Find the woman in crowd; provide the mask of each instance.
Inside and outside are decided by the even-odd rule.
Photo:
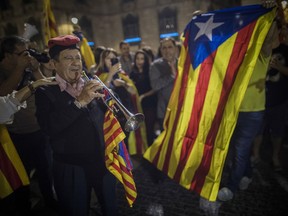
[[[139,94],[139,100],[140,100],[145,117],[145,121],[147,134],[147,139],[149,147],[152,144],[155,137],[154,128],[156,121],[157,101],[157,97],[154,90],[153,91],[150,84],[149,71],[150,65],[148,56],[147,55],[144,51],[140,50],[135,53],[134,64],[130,77],[132,79],[136,86]]]

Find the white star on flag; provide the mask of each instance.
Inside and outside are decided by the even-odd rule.
[[[211,16],[207,21],[206,23],[195,23],[195,24],[199,29],[199,30],[194,40],[194,41],[198,38],[203,35],[206,35],[211,42],[212,40],[212,30],[224,24],[223,22],[219,23],[213,23],[213,16]]]

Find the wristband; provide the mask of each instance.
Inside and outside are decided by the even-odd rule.
[[[82,104],[77,100],[75,100],[74,103],[75,106],[80,109],[83,108]]]

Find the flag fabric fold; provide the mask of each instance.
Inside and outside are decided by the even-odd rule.
[[[119,122],[118,121],[111,110],[108,108],[105,114],[103,130],[104,130],[105,150],[105,161],[107,169],[121,182],[124,188],[127,201],[131,207],[136,199],[137,195],[137,192],[132,172],[132,164],[127,150],[124,141],[125,137],[125,133],[123,132]],[[111,108],[113,105],[112,101],[106,98],[106,100]],[[109,94],[105,94],[106,96]]]
[[[54,15],[52,9],[51,11],[51,7],[50,0],[45,0],[43,1],[43,5],[44,23],[45,45],[47,45],[49,40],[50,39],[54,37],[58,36],[58,31]]]
[[[187,26],[182,36],[182,47],[178,65],[178,73],[167,109],[164,121],[164,130],[145,153],[144,157],[158,168],[185,188],[196,192],[202,197],[212,201],[216,201],[225,160],[228,150],[229,142],[236,124],[240,105],[243,98],[263,43],[275,16],[277,9],[266,9],[259,5],[250,5],[205,13],[194,17]]]
[[[22,186],[29,185],[29,179],[25,169],[12,141],[6,128],[4,125],[0,125],[0,200],[8,196],[17,189]]]

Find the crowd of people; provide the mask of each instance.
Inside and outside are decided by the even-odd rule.
[[[103,214],[109,216],[117,216],[116,179],[105,167],[105,146],[103,134],[104,113],[107,108],[103,105],[103,86],[98,79],[105,84],[130,112],[145,114],[145,122],[135,131],[125,131],[126,136],[125,141],[131,155],[142,155],[162,130],[166,110],[177,74],[177,65],[179,53],[178,42],[171,38],[165,38],[160,41],[159,48],[160,54],[156,56],[153,49],[148,46],[140,47],[136,52],[131,52],[129,43],[122,40],[119,44],[120,55],[114,48],[99,46],[94,49],[95,64],[87,69],[80,50],[80,36],[71,34],[50,39],[48,44],[49,62],[40,62],[29,54],[29,42],[19,36],[8,36],[1,39],[0,50],[0,123],[5,124],[29,177],[34,170],[46,205],[63,215],[75,216],[88,215],[92,188],[95,192]],[[280,153],[287,128],[288,38],[286,29],[274,22],[268,34],[258,59],[241,107],[236,127],[230,143],[230,152],[227,162],[231,169],[229,179],[217,195],[220,201],[231,200],[238,189],[246,190],[252,180],[251,164],[255,164],[261,160],[260,150],[264,132],[269,131],[273,148],[272,165],[275,172],[282,172]],[[0,199],[1,215],[31,215],[30,190],[29,186],[22,186],[7,197]],[[123,129],[127,118],[120,111],[116,115]],[[89,81],[83,79],[83,70],[90,79]],[[278,41],[281,34],[282,40]]]

